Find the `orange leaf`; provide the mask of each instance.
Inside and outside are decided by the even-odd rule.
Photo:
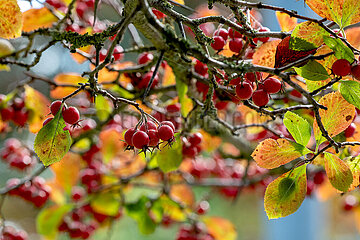
[[[275,63],[275,56],[277,48],[277,47],[281,41],[282,40],[275,40],[273,41],[272,41],[265,43],[258,48],[255,52],[253,56],[253,64],[267,67],[274,67]]]
[[[47,117],[47,116],[50,112],[49,108],[50,104],[50,100],[41,93],[27,85],[25,85],[25,103],[28,110],[29,108],[29,128],[30,132],[35,133],[36,133],[42,128],[42,124],[43,122]]]
[[[121,141],[122,137],[121,133],[119,133],[115,128],[111,128],[105,130],[100,133],[99,137],[102,145],[101,150],[105,163],[107,163],[114,158],[120,152],[122,153],[124,150],[124,142]]]
[[[0,3],[0,38],[16,38],[21,36],[22,22],[22,14],[16,0],[1,0]]]
[[[355,107],[351,104],[346,101],[342,96],[340,92],[334,92],[326,95],[320,99],[319,104],[323,105],[323,106],[327,107],[327,110],[321,109],[319,111],[322,123],[325,129],[328,133],[330,137],[334,137],[346,129],[350,125],[354,118],[355,114]],[[325,139],[322,134],[315,120],[313,125],[315,138],[318,145],[324,141]]]
[[[349,25],[354,24],[360,21],[360,1],[356,0],[305,0],[308,6],[316,13],[320,16],[327,19],[327,20],[334,21],[341,27],[343,28]]]
[[[360,158],[359,156],[357,157],[353,157],[347,160],[346,162],[349,166],[353,176],[353,181],[349,189],[350,192],[360,185]]]
[[[238,107],[238,111],[240,112],[243,117],[245,125],[246,124],[252,124],[256,123],[257,124],[265,123],[266,121],[271,119],[271,117],[267,115],[263,114],[261,114],[250,108],[244,105],[242,105]],[[264,130],[264,128],[262,127],[254,127],[250,128],[246,128],[247,133],[252,134],[256,134]]]
[[[353,178],[352,173],[347,163],[343,161],[338,157],[337,156],[330,153],[325,152],[325,159],[324,163],[326,172],[330,182],[333,186],[335,188],[343,192],[346,192],[349,188],[353,181]]]
[[[55,99],[59,99],[64,97],[71,93],[78,87],[77,83],[85,83],[88,81],[87,80],[76,73],[62,73],[58,75],[54,78],[54,82],[58,84],[65,84],[74,85],[74,87],[57,87],[53,90],[51,90],[51,97]]]
[[[304,155],[309,152],[306,148],[299,144],[281,138],[276,140],[270,138],[263,141],[259,144],[251,155],[260,167],[270,169],[275,168],[290,162]]]
[[[163,80],[162,85],[165,86],[174,85],[176,83],[175,80],[175,76],[171,67],[167,64],[164,71],[163,76]]]
[[[297,24],[297,18],[291,17],[287,14],[282,12],[276,11],[276,15],[277,19],[282,31],[287,32],[288,32],[294,29]]]
[[[51,27],[53,23],[57,21],[58,20],[47,8],[43,7],[44,8],[36,9],[31,9],[23,13],[23,25],[22,30],[26,32],[32,31],[42,27],[46,28],[47,27]]]
[[[292,40],[296,41],[297,38],[299,38],[306,41],[306,42],[311,44],[314,48],[316,48],[320,46],[324,43],[323,36],[329,36],[329,33],[325,30],[318,24],[314,22],[306,21],[308,22],[303,22],[296,26],[291,35]]]
[[[71,55],[75,61],[79,63],[80,64],[84,63],[87,59],[87,58],[78,53],[71,53]],[[89,45],[90,46],[86,46],[78,49],[85,53],[90,54],[92,52],[93,48],[93,46]]]
[[[76,184],[78,180],[79,172],[81,169],[81,163],[82,159],[80,155],[74,153],[68,152],[60,162],[55,163],[50,166],[51,169],[55,175],[54,184],[55,184],[61,188],[61,189],[69,194],[71,192],[71,188]]]
[[[219,217],[203,217],[202,220],[205,224],[207,227],[208,232],[216,239],[214,240],[235,240],[237,236],[237,234],[234,226],[233,223],[226,219]]]
[[[360,27],[354,27],[345,30],[346,36],[346,38],[350,44],[356,48],[359,48],[360,46]]]
[[[177,184],[171,186],[170,194],[171,198],[189,207],[193,206],[195,202],[195,198],[194,194],[192,190],[188,185],[184,184]]]

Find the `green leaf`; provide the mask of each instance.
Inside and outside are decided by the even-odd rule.
[[[116,192],[108,192],[104,193],[98,194],[91,200],[90,204],[94,211],[98,213],[110,216],[115,216],[119,213],[120,203],[120,195]]]
[[[291,50],[300,51],[309,51],[315,49],[316,47],[315,45],[299,37],[291,36],[289,43],[289,47]]]
[[[181,105],[181,113],[185,118],[191,110],[192,108],[192,100],[187,96],[188,86],[183,82],[179,80],[176,80],[176,87],[179,99],[179,101]]]
[[[49,208],[45,208],[41,210],[37,217],[36,223],[37,231],[40,234],[49,237],[55,237],[56,234],[58,230],[58,226],[60,225],[63,218],[66,214],[72,210],[73,206],[72,204],[66,204],[64,205],[59,205],[53,206]]]
[[[352,173],[347,163],[343,161],[338,157],[337,156],[327,152],[324,153],[325,160],[324,163],[326,172],[330,182],[334,188],[335,188],[343,192],[346,192],[349,188],[353,181],[353,178]]]
[[[332,49],[335,53],[335,57],[339,59],[345,59],[349,61],[351,63],[355,60],[354,53],[353,53],[350,48],[349,48],[339,39],[333,38],[328,36],[324,36],[324,41],[326,45]]]
[[[264,204],[265,210],[269,219],[273,219],[287,216],[293,213],[300,207],[302,203],[305,198],[307,189],[306,170],[306,164],[303,165],[292,170],[286,173],[279,177],[269,184],[266,190],[264,200]]]
[[[177,136],[174,138],[176,139],[174,143],[173,143],[171,147],[169,146],[161,149],[161,151],[158,151],[156,157],[159,168],[165,173],[177,170],[181,163],[183,158],[182,155],[182,147],[180,138]]]
[[[360,184],[360,157],[359,155],[356,157],[351,157],[346,160],[347,165],[348,164],[353,176],[353,180],[352,184],[348,190],[349,191],[351,191],[358,187]]]
[[[304,146],[306,146],[308,143],[310,139],[311,135],[311,127],[309,123],[304,119],[296,114],[292,112],[288,111],[284,116],[284,118],[283,122],[286,127],[296,142]]]
[[[312,22],[306,21],[308,22],[303,22],[297,25],[293,31],[289,42],[289,48],[293,50],[300,51],[308,51],[317,48],[323,44],[323,36],[329,36],[329,33],[325,30],[318,24],[314,22]]]
[[[98,95],[96,98],[95,106],[96,110],[96,114],[100,121],[104,121],[108,118],[112,111],[112,107],[110,103],[106,98],[101,95]]]
[[[125,205],[126,213],[138,223],[138,226],[141,233],[146,234],[150,234],[154,232],[156,228],[156,224],[149,215],[149,211],[148,206],[150,202],[148,198],[144,196],[142,196],[138,201],[134,203],[130,203]]]
[[[356,81],[341,81],[340,90],[340,92],[346,101],[353,105],[359,109],[360,109],[360,83]]]
[[[44,165],[44,166],[48,166],[56,162],[60,161],[69,150],[71,145],[72,141],[70,134],[68,130],[63,130],[66,126],[65,121],[64,121],[60,110],[53,119],[49,123],[42,127],[35,138],[34,149],[37,155]]]
[[[307,90],[311,92],[312,91],[319,89],[321,87],[322,87],[328,83],[330,81],[323,80],[325,81],[315,81],[305,80],[306,84],[306,86]]]
[[[318,62],[314,60],[310,60],[307,64],[303,66],[298,68],[296,66],[295,69],[296,73],[302,77],[308,80],[315,81],[320,81],[325,80],[329,78],[329,75],[325,68],[319,63]]]

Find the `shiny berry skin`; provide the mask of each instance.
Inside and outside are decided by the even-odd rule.
[[[50,122],[53,118],[54,117],[49,117],[51,118],[47,118],[43,123],[43,127],[44,126]]]
[[[135,147],[139,149],[143,149],[144,147],[148,146],[148,145],[150,141],[149,137],[147,133],[143,131],[138,131],[133,135],[132,140],[132,142]]]
[[[151,78],[153,74],[154,73],[150,71],[143,75],[143,76],[141,80],[137,86],[136,87],[140,89],[148,88],[146,87],[149,85]],[[154,88],[159,82],[159,77],[157,73],[156,76],[154,78],[153,82],[151,86],[151,88]]]
[[[12,105],[13,109],[16,110],[20,110],[25,107],[25,103],[23,99],[22,98],[18,98],[18,97],[14,99]]]
[[[247,72],[249,73],[245,73],[244,78],[251,82],[253,82],[260,81],[262,77],[262,73],[260,72]]]
[[[354,207],[358,206],[359,203],[357,198],[355,196],[351,195],[347,195],[345,198],[345,199],[344,203],[343,208],[345,211],[349,211],[353,209]]]
[[[161,140],[166,141],[167,141],[173,138],[174,136],[174,130],[168,125],[161,125],[158,129],[158,135]]]
[[[197,149],[196,147],[190,146],[186,147],[184,144],[183,147],[182,152],[184,156],[191,158],[193,158],[198,154]]]
[[[354,66],[351,68],[351,73],[354,78],[358,80],[360,80],[360,65],[358,64]]]
[[[351,70],[351,66],[348,60],[344,59],[338,59],[333,63],[332,68],[333,73],[338,76],[345,76],[349,74],[350,74]]]
[[[4,121],[8,121],[12,119],[13,119],[14,115],[14,109],[11,107],[7,107],[9,108],[4,108],[0,110],[1,118]]]
[[[79,2],[77,5],[76,9],[75,9],[77,14],[81,20],[82,18],[83,20],[85,12],[87,12],[88,8],[88,7],[85,3]]]
[[[252,85],[245,81],[236,86],[236,91],[237,97],[241,100],[245,100],[250,99],[253,94],[253,90]]]
[[[243,36],[242,34],[237,31],[232,29],[233,28],[229,28],[228,33],[229,37],[232,38],[242,38]]]
[[[152,11],[156,16],[158,19],[162,19],[166,17],[166,15],[158,10],[153,8]]]
[[[21,127],[24,127],[27,121],[29,116],[29,112],[27,110],[23,109],[22,110],[16,111],[14,113],[13,119],[14,123]]]
[[[152,129],[147,132],[147,133],[149,137],[149,143],[148,145],[152,147],[154,147],[158,145],[159,143],[159,139],[157,130]]]
[[[206,74],[207,74],[208,69],[207,65],[202,63],[198,60],[196,58],[196,61],[194,67],[195,72],[203,76]]]
[[[96,170],[88,168],[87,168],[80,170],[80,177],[81,181],[84,185],[88,185],[89,184],[93,181],[97,181],[100,180],[100,176],[96,171]]]
[[[181,109],[181,105],[178,103],[174,104],[173,104],[166,106],[166,111],[169,113],[175,113],[180,112]]]
[[[50,106],[50,108],[51,114],[55,116],[60,109],[62,102],[63,101],[58,100],[53,102],[52,102]],[[66,106],[65,102],[62,110],[63,112],[66,108]]]
[[[254,38],[254,42],[261,41],[261,42],[265,43],[271,38],[267,37],[263,37],[259,38],[256,38],[257,41],[255,41],[255,40]],[[270,29],[266,27],[261,27],[259,30],[259,32],[270,32]]]
[[[99,61],[102,62],[104,61],[107,55],[107,50],[105,49],[101,49],[99,52]]]
[[[65,109],[62,113],[63,118],[66,123],[70,124],[74,124],[78,122],[80,118],[80,114],[77,108],[73,107],[68,107],[70,108]]]
[[[123,53],[121,53],[125,50],[120,46],[116,46],[114,49],[113,54],[114,60],[117,61],[122,59],[123,57]]]
[[[263,88],[267,93],[272,94],[279,92],[281,89],[282,85],[281,81],[275,78],[270,78],[272,77],[268,78],[263,82]]]
[[[254,91],[254,92],[252,96],[252,101],[253,99],[254,104],[260,107],[265,106],[269,101],[269,97],[268,93],[267,93],[262,89]]]
[[[213,39],[214,40],[211,44],[211,46],[213,49],[219,51],[217,50],[222,50],[224,48],[225,44],[225,40],[220,36],[214,36]]]
[[[145,64],[153,60],[154,57],[153,54],[149,53],[145,53],[147,52],[140,54],[138,58],[138,63],[141,64]]]
[[[167,125],[171,127],[174,132],[175,132],[175,128],[174,124],[170,121],[163,121],[162,120],[161,125]]]
[[[189,141],[191,145],[199,145],[202,141],[203,137],[201,133],[195,133],[191,135],[188,139],[188,141]]]
[[[157,125],[152,121],[147,121],[147,128],[145,127],[145,123],[141,125],[140,130],[146,132],[147,130],[151,130],[151,129],[155,130],[157,129]]]
[[[133,127],[132,129],[129,129],[125,132],[124,137],[125,141],[129,146],[133,146],[132,139],[133,136],[136,131]]]
[[[228,31],[226,29],[222,28],[219,28],[221,29],[215,31],[213,35],[214,36],[221,36],[223,39],[224,40],[226,41],[228,38]]]
[[[240,51],[241,51],[243,47],[243,43],[241,38],[234,38],[229,41],[229,47],[232,52],[236,53],[240,53]]]
[[[294,89],[290,92],[290,96],[291,95],[298,98],[302,98],[302,94],[298,91]]]
[[[351,123],[349,126],[344,132],[345,137],[348,138],[352,137],[355,133],[356,129],[356,127],[355,123]]]
[[[203,215],[204,214],[209,210],[210,206],[208,202],[209,201],[201,201],[197,207],[196,211],[199,215]]]

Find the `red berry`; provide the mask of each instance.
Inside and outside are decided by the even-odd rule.
[[[74,201],[78,201],[83,198],[86,194],[86,193],[85,189],[79,186],[74,186],[71,190],[71,197]]]
[[[158,135],[161,140],[166,141],[167,141],[173,138],[174,136],[174,130],[168,125],[161,125],[158,129]]]
[[[14,109],[11,107],[7,107],[9,108],[4,108],[0,110],[1,117],[3,121],[8,121],[12,119],[13,119],[14,115]]]
[[[233,28],[229,28],[228,33],[228,34],[230,37],[231,38],[242,38],[243,36],[242,34],[237,31],[232,29]]]
[[[215,31],[213,35],[214,36],[221,36],[223,39],[224,40],[226,41],[228,38],[228,31],[226,29],[222,28],[219,28],[221,29]]]
[[[352,137],[355,133],[356,129],[356,127],[355,123],[351,123],[348,128],[344,131],[344,134],[346,138]]]
[[[24,127],[28,119],[29,113],[27,110],[23,109],[22,110],[16,111],[15,112],[13,118],[14,123],[21,127]]]
[[[319,171],[315,173],[313,180],[314,184],[319,185],[323,183],[325,179],[325,173],[321,171]]]
[[[95,7],[95,0],[83,0],[83,2],[88,6],[86,7],[93,8]]]
[[[146,87],[149,85],[151,78],[153,74],[153,72],[151,71],[143,75],[142,79],[141,80],[137,86],[136,87],[140,89],[148,88]],[[159,78],[157,74],[156,75],[154,78],[153,82],[151,86],[151,88],[154,88],[159,82]]]
[[[12,105],[13,109],[16,110],[20,110],[25,107],[25,103],[23,99],[22,98],[18,98],[18,97],[14,99]]]
[[[268,41],[270,38],[268,37],[264,37],[260,38],[256,38],[256,42],[254,38],[254,41],[256,44],[258,40],[259,41],[260,41],[264,43]],[[259,32],[270,32],[270,29],[266,27],[261,27],[259,30]]]
[[[345,198],[343,209],[346,211],[350,211],[351,210],[359,204],[358,200],[355,196],[351,195],[347,195]]]
[[[175,113],[180,112],[181,109],[181,105],[178,103],[174,104],[173,104],[166,106],[166,111],[169,113]]]
[[[138,131],[133,135],[132,140],[132,142],[135,147],[139,149],[141,149],[147,146],[148,146],[149,142],[150,142],[149,137],[147,133],[143,131]]]
[[[68,109],[63,110],[62,115],[65,122],[69,124],[74,124],[78,122],[80,118],[80,114],[77,108],[73,107],[66,108]]]
[[[52,102],[50,106],[50,108],[51,114],[55,116],[59,110],[61,106],[62,102],[63,101],[58,100],[53,102]],[[62,111],[64,111],[66,108],[66,104],[64,103]]]
[[[236,86],[236,93],[239,99],[244,100],[250,99],[253,94],[253,90],[252,85],[245,81]]]
[[[251,82],[253,82],[260,81],[262,77],[262,73],[260,72],[247,72],[249,73],[245,73],[244,78]]]
[[[358,80],[360,80],[360,65],[358,64],[354,66],[351,68],[351,73],[354,78]]]
[[[313,181],[311,180],[307,180],[307,190],[306,194],[309,196],[310,196],[315,188],[315,185]]]
[[[125,132],[124,137],[125,141],[129,146],[133,146],[132,139],[133,136],[136,131],[133,127],[132,129],[129,129]]]
[[[193,158],[198,154],[197,149],[196,147],[190,146],[186,147],[184,144],[183,147],[182,152],[184,156],[188,157]]]
[[[282,85],[281,81],[275,78],[270,78],[272,77],[268,78],[263,82],[263,87],[266,92],[270,94],[273,94],[279,92],[282,86]]]
[[[155,130],[157,129],[157,125],[152,121],[147,121],[147,128],[146,130],[145,124],[142,124],[140,128],[140,130],[146,132],[148,130],[154,129]]]
[[[302,98],[302,94],[298,91],[294,89],[290,92],[290,96],[291,95],[298,98]]]
[[[174,132],[175,132],[175,128],[174,124],[170,121],[163,121],[162,120],[161,125],[167,125],[171,127]]]
[[[122,59],[123,57],[123,53],[124,49],[120,46],[116,46],[114,49],[113,54],[114,60],[117,61]]]
[[[201,133],[195,133],[191,135],[188,139],[188,140],[191,144],[191,145],[195,146],[193,145],[199,145],[202,141],[203,137]]]
[[[211,44],[211,47],[215,50],[222,50],[224,48],[225,44],[225,40],[220,36],[214,36],[213,39],[214,40]]]
[[[232,52],[236,53],[240,53],[240,51],[241,51],[243,47],[243,43],[241,38],[234,38],[229,41],[229,47]]]
[[[207,74],[208,68],[206,64],[204,64],[198,60],[196,59],[194,67],[195,72],[203,76],[206,74]]]
[[[85,12],[88,10],[88,6],[84,3],[80,2],[77,4],[76,11],[76,12],[79,17],[79,18],[83,19],[84,17]]]
[[[107,49],[101,49],[99,52],[99,61],[102,62],[104,61],[107,55]]]
[[[254,91],[253,96],[252,94],[252,99],[255,105],[260,106],[258,107],[265,106],[269,101],[269,97],[268,93],[267,93],[262,89]]]
[[[204,214],[209,210],[210,206],[208,202],[209,201],[201,201],[197,207],[196,211],[199,215],[203,215]]]
[[[144,64],[148,63],[148,62],[153,60],[154,57],[153,54],[149,53],[145,53],[147,52],[140,54],[138,58],[138,63],[140,64]]]
[[[350,74],[351,70],[351,66],[348,60],[344,59],[338,59],[333,63],[332,68],[333,73],[338,76],[345,76],[349,74]]]
[[[152,11],[156,16],[158,19],[162,19],[166,17],[166,15],[158,10],[153,8]]]
[[[152,129],[150,130],[149,130],[147,134],[148,134],[149,138],[149,143],[148,145],[152,147],[154,147],[158,145],[159,141],[158,133],[157,130]]]

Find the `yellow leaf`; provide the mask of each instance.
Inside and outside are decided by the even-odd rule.
[[[282,175],[269,184],[266,190],[264,198],[264,204],[265,210],[269,219],[274,219],[287,216],[293,213],[300,207],[302,203],[305,198],[307,189],[306,170],[306,164],[305,164]]]
[[[32,31],[42,27],[44,28],[51,27],[53,23],[57,21],[58,19],[47,9],[49,8],[42,7],[44,8],[36,9],[31,9],[23,13],[23,25],[22,30],[26,32]]]
[[[2,64],[0,64],[0,71],[5,71],[9,72],[11,70],[9,66]]]
[[[101,152],[102,152],[105,163],[107,163],[111,161],[119,152],[122,153],[125,146],[124,142],[121,141],[122,137],[121,133],[119,133],[115,128],[111,128],[105,130],[101,132],[99,136],[101,143]]]
[[[360,1],[356,0],[305,0],[308,6],[316,13],[320,16],[327,19],[327,20],[334,21],[341,27],[343,28],[349,25],[354,24],[360,21]]]
[[[256,50],[253,56],[253,64],[268,67],[274,67],[275,63],[275,56],[278,44],[282,41],[280,40],[276,40],[268,42],[267,42],[263,44],[257,49]],[[268,75],[269,74],[263,73],[263,78],[265,79]]]
[[[3,38],[16,38],[21,36],[22,22],[22,14],[16,0],[1,0],[0,3],[0,37]]]
[[[219,217],[203,217],[202,220],[205,224],[207,227],[208,232],[216,239],[214,240],[235,240],[237,236],[237,234],[234,225],[229,220]]]
[[[174,200],[183,204],[189,207],[193,206],[195,202],[195,198],[194,194],[192,190],[188,185],[184,184],[177,184],[171,186],[170,195],[171,199],[175,199]]]
[[[166,65],[163,75],[163,80],[162,85],[165,86],[174,85],[175,83],[175,76],[173,72],[171,67],[168,65]]]
[[[25,85],[25,103],[28,110],[29,108],[29,129],[32,133],[36,133],[42,128],[42,124],[45,119],[46,119],[48,114],[50,113],[49,109],[50,103],[49,99],[46,97],[41,93],[27,85]]]
[[[353,181],[349,189],[350,192],[360,185],[360,156],[356,156],[358,157],[353,157],[347,160],[346,163],[348,164],[353,176]]]
[[[294,29],[297,24],[297,18],[291,17],[287,14],[282,12],[276,11],[276,15],[277,19],[282,31],[287,32],[288,32]]]
[[[241,114],[243,117],[244,123],[247,124],[254,124],[254,123],[258,124],[265,123],[266,121],[271,119],[271,117],[267,115],[263,114],[261,114],[250,108],[244,105],[240,105],[238,108],[238,110]],[[264,130],[264,128],[260,127],[254,127],[250,128],[246,128],[247,133],[254,134],[258,133]]]
[[[77,88],[79,82],[80,83],[85,83],[88,81],[87,80],[76,73],[62,73],[60,74],[59,74],[54,78],[54,82],[61,85],[62,84],[67,84],[76,86],[74,87],[57,87],[50,92],[51,97],[55,99],[59,99],[64,97],[71,93]]]
[[[14,47],[12,45],[9,41],[4,39],[0,39],[0,57],[3,57],[9,55],[15,51]]]
[[[77,183],[80,170],[81,170],[81,163],[82,159],[80,155],[74,153],[68,152],[60,162],[55,163],[50,166],[51,169],[55,175],[54,183],[55,185],[60,187],[60,189],[68,193],[72,192],[71,191],[72,186],[73,186]]]
[[[270,139],[266,139],[259,144],[251,155],[260,167],[270,169],[275,168],[290,162],[304,155],[310,151],[306,148],[299,144],[282,138],[276,140],[268,138]]]
[[[325,152],[325,159],[324,163],[326,172],[330,182],[333,186],[335,188],[341,191],[346,192],[349,188],[353,181],[353,178],[352,173],[347,163],[343,161],[338,157],[337,156],[330,153]]]
[[[354,118],[355,114],[355,107],[351,104],[346,101],[342,96],[340,92],[334,92],[326,95],[320,99],[319,104],[323,105],[323,106],[327,107],[327,110],[321,109],[319,111],[323,125],[325,129],[328,133],[330,137],[334,137],[346,129],[352,122]],[[322,135],[320,130],[316,121],[315,120],[313,125],[315,138],[318,145],[326,139]]]

